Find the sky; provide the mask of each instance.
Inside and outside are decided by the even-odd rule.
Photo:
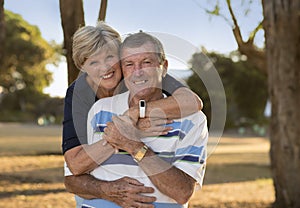
[[[122,35],[135,32],[141,30],[149,32],[168,34],[181,40],[197,48],[205,47],[209,51],[213,51],[226,54],[237,49],[237,45],[232,32],[232,24],[221,17],[217,17],[209,15],[205,11],[206,8],[212,8],[214,4],[215,0],[108,0],[106,18],[106,22],[118,31]],[[59,6],[59,0],[22,0],[5,0],[4,4],[4,8],[20,15],[30,24],[38,26],[44,39],[48,41],[63,42],[63,33],[61,25]],[[243,37],[247,38],[252,31],[262,19],[261,0],[252,0],[253,3],[249,6],[245,5],[246,0],[235,0],[233,7],[241,28]],[[63,61],[58,67],[48,66],[48,70],[53,72],[53,83],[43,91],[53,96],[64,97],[67,86],[67,65]],[[100,0],[84,0],[85,24],[95,26],[100,6]],[[188,68],[188,57],[187,59],[180,62],[174,60],[170,62],[170,68]],[[264,41],[264,35],[262,31],[257,34],[255,42],[259,47],[263,47]],[[228,17],[228,12],[225,5],[225,0],[219,0],[221,13]],[[250,8],[250,11],[245,16],[245,8]]]

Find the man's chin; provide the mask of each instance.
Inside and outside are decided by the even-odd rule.
[[[133,95],[134,97],[145,98],[151,96],[151,88],[143,88],[145,89],[140,89],[136,91],[134,91],[134,95]]]

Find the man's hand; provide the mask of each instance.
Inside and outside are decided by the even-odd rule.
[[[109,122],[108,121],[107,126],[104,130],[104,133],[102,137],[104,139],[111,145],[116,149],[121,149],[127,151],[131,149],[135,144],[140,143],[140,140],[138,134],[138,129],[135,127],[128,120],[126,121],[121,121],[119,122],[120,126],[115,125],[115,123]]]
[[[76,176],[73,175],[64,177],[66,189],[70,192],[80,196],[86,199],[96,199],[98,198],[114,202],[115,203],[122,207],[128,208],[131,207],[154,208],[154,207],[151,203],[157,200],[152,196],[146,196],[142,194],[148,195],[154,192],[153,188],[145,186],[137,180],[129,177],[124,177],[114,181],[106,181],[97,179],[92,176],[93,175],[85,174],[84,175]]]
[[[142,194],[149,194],[154,192],[154,189],[151,187],[147,187],[145,186],[137,180],[132,178],[126,177],[121,178],[115,181],[108,182],[103,191],[107,195],[106,199],[115,203],[122,207],[127,208],[133,207],[150,208],[154,208],[154,205],[150,204],[156,200],[156,198],[152,196],[146,196]]]
[[[145,137],[164,135],[168,133],[168,131],[172,130],[172,127],[164,125],[169,124],[173,122],[173,120],[160,118],[147,118],[139,119],[136,125],[129,116],[113,116],[112,119],[113,123],[120,133],[121,134],[125,137],[131,139],[138,140]],[[106,125],[111,128],[111,123],[110,122]]]
[[[139,126],[142,130],[138,129],[132,120],[127,116],[112,116],[113,123],[108,121],[107,126],[104,130],[103,138],[115,148],[118,149],[122,149],[129,152],[128,149],[129,147],[131,150],[132,147],[141,142],[140,139],[145,137],[154,136],[164,135],[168,133],[173,127],[166,127],[165,124],[173,122],[167,119],[153,118],[155,119],[145,118],[138,122]]]

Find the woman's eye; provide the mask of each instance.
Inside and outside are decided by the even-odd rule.
[[[90,61],[90,65],[96,65],[98,63],[96,61],[92,61],[91,63]]]
[[[109,55],[105,58],[107,59],[111,59],[115,57],[113,55]]]

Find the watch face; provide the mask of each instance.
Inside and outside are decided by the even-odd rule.
[[[140,107],[145,107],[145,101],[144,100],[140,100]]]

